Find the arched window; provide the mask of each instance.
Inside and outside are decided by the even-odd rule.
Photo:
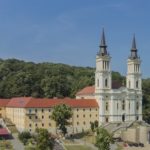
[[[108,85],[108,81],[109,80],[105,79],[105,87],[109,86]]]
[[[136,88],[138,88],[138,81],[136,81]]]
[[[122,110],[125,110],[125,100],[123,100],[122,103]]]

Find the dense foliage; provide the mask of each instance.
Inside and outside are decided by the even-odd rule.
[[[31,137],[31,136],[30,132],[26,131],[19,133],[18,137],[23,144],[26,145],[28,141]]]
[[[36,64],[32,62],[27,62],[21,61],[14,59],[9,59],[7,60],[0,60],[0,97],[2,98],[6,98],[22,96],[44,97],[52,98],[53,97],[74,97],[75,93],[80,89],[87,85],[93,85],[94,83],[94,69],[87,67],[86,68],[80,67],[75,67],[67,65],[62,64],[44,63],[40,63]]]
[[[50,136],[50,134],[49,134],[47,129],[38,128],[36,129],[36,133],[35,140],[37,145],[36,146],[36,150],[52,150],[53,149],[53,145],[54,141],[53,140]]]
[[[96,142],[96,146],[97,146],[99,150],[110,150],[110,143],[114,142],[113,141],[113,137],[112,139],[113,136],[110,134],[109,134],[107,130],[101,127],[100,126],[97,130]]]
[[[57,127],[61,130],[64,135],[68,132],[67,131],[66,125],[69,125],[69,120],[72,116],[73,113],[71,107],[64,104],[60,104],[62,105],[56,105],[54,108],[54,109],[52,113],[52,118],[56,123]]]
[[[143,118],[146,122],[150,123],[150,78],[148,79],[144,79],[143,82],[143,87],[142,85],[143,93]]]
[[[8,98],[21,96],[44,97],[52,98],[55,97],[75,97],[75,94],[81,89],[86,86],[95,84],[94,83],[95,74],[94,76],[95,69],[94,68],[86,67],[79,67],[71,66],[63,64],[43,63],[38,63],[38,64],[31,62],[26,62],[14,59],[2,60],[1,58],[0,63],[0,97],[3,98]],[[143,82],[143,98],[144,118],[145,120],[150,123],[150,115],[149,111],[150,107],[150,79],[144,79]],[[112,75],[112,79],[114,80],[118,80],[124,84],[125,84],[125,78],[122,76],[117,72],[113,72]]]

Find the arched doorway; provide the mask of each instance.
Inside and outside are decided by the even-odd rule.
[[[122,117],[122,122],[126,121],[125,120],[125,114],[123,114]]]

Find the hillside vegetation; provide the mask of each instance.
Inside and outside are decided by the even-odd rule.
[[[26,62],[15,59],[2,60],[1,58],[0,63],[0,97],[3,98],[8,98],[21,96],[44,97],[52,98],[55,97],[75,97],[76,92],[83,88],[83,87],[94,84],[95,72],[95,68],[85,67],[79,67],[71,66],[63,64],[45,63],[40,63]],[[144,115],[144,119],[149,122],[150,122],[149,112],[150,108],[150,79],[144,79],[143,82],[143,101]],[[112,75],[113,80],[118,80],[123,83],[125,82],[125,77],[121,76],[119,72],[113,72]]]

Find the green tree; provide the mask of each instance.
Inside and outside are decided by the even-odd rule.
[[[94,132],[95,127],[93,122],[91,122],[90,125],[92,132]]]
[[[52,150],[54,141],[53,140],[50,136],[50,135],[47,130],[47,129],[38,128],[37,127],[36,132],[35,140],[37,144],[36,146],[36,150]]]
[[[110,150],[110,143],[113,142],[112,135],[108,133],[109,132],[105,129],[101,127],[100,126],[97,130],[96,142],[96,146],[97,146],[99,150]]]
[[[52,118],[56,123],[57,127],[61,130],[64,135],[67,133],[67,129],[66,126],[70,124],[69,120],[72,116],[73,112],[72,114],[72,110],[71,107],[68,106],[64,104],[60,104],[62,105],[57,105],[55,106],[53,111],[52,114]]]
[[[94,123],[95,128],[98,128],[99,124],[97,120],[95,120]]]
[[[21,140],[23,144],[26,145],[28,141],[31,137],[31,136],[30,132],[26,131],[19,133],[18,137],[20,140],[20,142]]]

